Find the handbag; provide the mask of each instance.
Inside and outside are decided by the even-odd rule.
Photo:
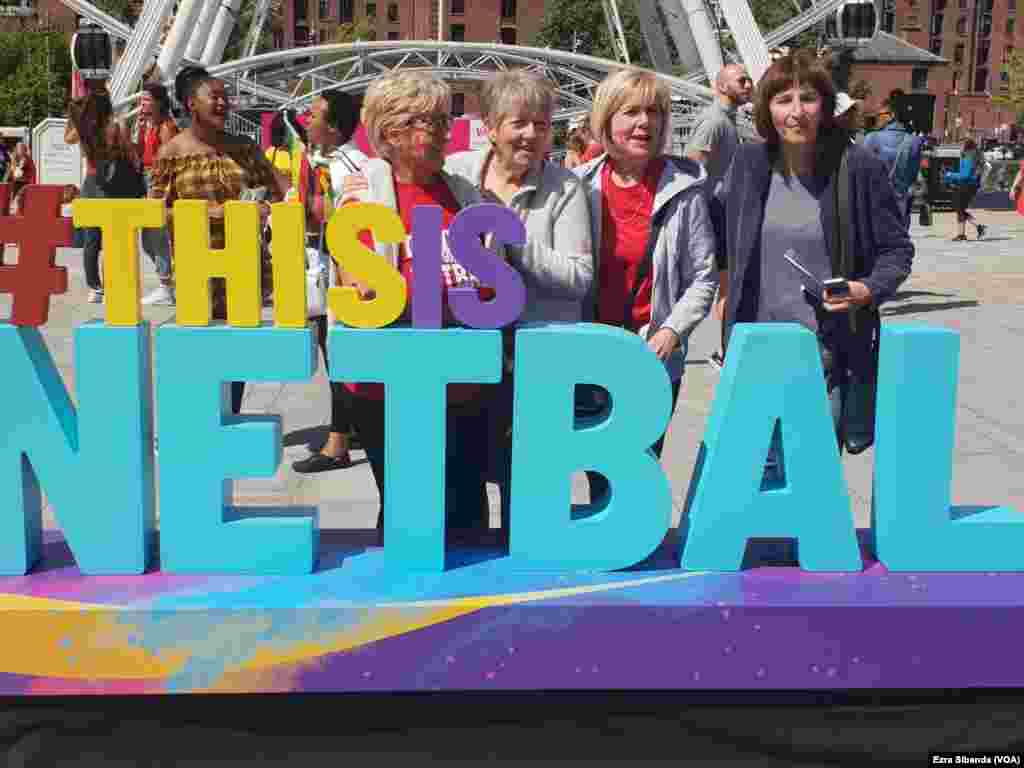
[[[841,401],[841,414],[838,437],[851,455],[859,454],[874,444],[878,362],[878,347],[880,336],[880,316],[876,307],[854,309],[849,315],[851,336],[856,339],[861,335],[869,336],[869,365],[866,372],[852,370],[847,366],[838,373]],[[849,231],[850,189],[847,157],[845,152],[839,166],[836,182],[833,186],[837,225],[833,234],[835,246],[833,250],[833,274],[837,273],[848,279],[854,275],[854,256],[849,250]]]
[[[316,318],[327,314],[327,293],[331,282],[333,261],[330,256],[323,253],[323,229],[321,228],[319,247],[305,247],[307,318]]]
[[[146,197],[146,189],[144,176],[129,159],[123,156],[118,157],[97,163],[97,182],[105,197],[115,199],[137,199]]]

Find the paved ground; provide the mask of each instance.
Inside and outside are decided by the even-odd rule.
[[[952,214],[937,214],[932,228],[912,227],[917,249],[914,274],[895,301],[885,308],[885,322],[921,322],[958,329],[962,335],[957,445],[954,463],[953,504],[1010,504],[1024,512],[1024,414],[1016,378],[1016,362],[1024,335],[1024,317],[1020,305],[1024,290],[1024,219],[1012,212],[983,211],[978,215],[991,226],[985,242],[951,243],[955,225]],[[330,396],[322,368],[307,384],[253,385],[247,389],[244,411],[281,413],[284,421],[284,460],[275,477],[238,481],[235,486],[236,503],[255,506],[318,505],[324,528],[360,528],[373,526],[377,507],[376,492],[367,463],[360,459],[353,468],[317,475],[297,475],[290,466],[325,438]],[[694,333],[683,392],[669,431],[663,462],[677,497],[676,522],[719,376],[706,360],[717,345],[718,324],[708,320]],[[72,329],[83,321],[102,316],[102,306],[86,304],[80,257],[77,251],[64,251],[57,261],[70,267],[70,291],[52,302],[50,322],[43,331],[68,386],[73,389]],[[873,453],[844,459],[858,526],[868,525]],[[173,308],[146,308],[146,316],[155,326],[173,319]],[[143,288],[155,287],[156,279],[147,261]],[[0,317],[9,316],[10,298],[0,295]],[[56,526],[52,509],[47,512],[47,526]]]

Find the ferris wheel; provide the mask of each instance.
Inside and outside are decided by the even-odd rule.
[[[110,77],[110,92],[118,110],[130,109],[137,99],[141,76],[155,57],[160,71],[170,77],[183,63],[199,63],[227,81],[239,100],[272,108],[300,106],[321,91],[335,88],[361,92],[373,78],[397,68],[431,69],[446,79],[482,79],[497,68],[528,67],[542,71],[556,83],[559,96],[558,116],[565,120],[588,110],[595,87],[606,74],[630,60],[617,0],[601,0],[617,60],[609,61],[567,51],[506,45],[444,41],[396,41],[324,45],[257,53],[258,42],[271,13],[271,0],[250,0],[255,6],[241,59],[224,62],[223,53],[236,23],[243,0],[147,0],[134,28],[115,19],[86,0],[61,0],[90,25],[95,37],[117,37],[128,43]],[[635,0],[645,44],[654,68],[669,85],[676,101],[698,106],[712,99],[711,84],[721,66],[731,60],[742,62],[756,83],[771,63],[770,51],[809,29],[822,25],[826,44],[835,51],[868,44],[878,31],[881,14],[875,0],[793,0],[794,16],[775,30],[761,31],[746,0]],[[88,58],[90,30],[85,29],[74,43],[75,53]],[[670,75],[676,62],[692,74],[681,78]],[[732,38],[734,53],[722,44],[725,34]]]

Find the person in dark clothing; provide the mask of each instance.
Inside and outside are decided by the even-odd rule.
[[[978,222],[968,209],[980,186],[981,167],[984,163],[984,159],[974,139],[967,139],[963,146],[959,168],[956,172],[947,171],[944,177],[945,182],[953,186],[954,200],[958,223],[958,234],[953,241],[967,241],[966,226],[969,221],[975,226],[979,240],[985,236],[986,226]]]
[[[819,337],[840,441],[844,432],[842,400],[849,377],[872,377],[879,305],[891,297],[910,274],[914,251],[896,194],[881,160],[871,152],[849,144],[834,122],[836,91],[830,77],[813,53],[798,52],[775,61],[760,82],[755,114],[756,126],[765,143],[740,146],[711,212],[719,218],[719,248],[730,254],[729,294],[725,312],[726,344],[736,323],[763,322],[799,322]],[[803,289],[801,277],[782,258],[790,250],[819,280],[841,275],[849,281],[849,294],[813,296]],[[853,261],[842,265],[834,191],[845,152],[850,193],[845,251]]]

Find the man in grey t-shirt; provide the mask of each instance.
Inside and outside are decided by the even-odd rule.
[[[710,195],[715,193],[730,165],[736,149],[740,142],[736,122],[736,109],[750,101],[753,87],[752,80],[743,66],[738,64],[729,64],[721,69],[714,84],[715,99],[700,115],[684,151],[686,156],[703,164],[709,176],[707,188]],[[716,268],[719,274],[719,292],[714,306],[715,316],[722,320],[727,293],[727,275],[728,271],[726,254],[716,254]],[[720,352],[711,357],[720,366],[722,357]]]

